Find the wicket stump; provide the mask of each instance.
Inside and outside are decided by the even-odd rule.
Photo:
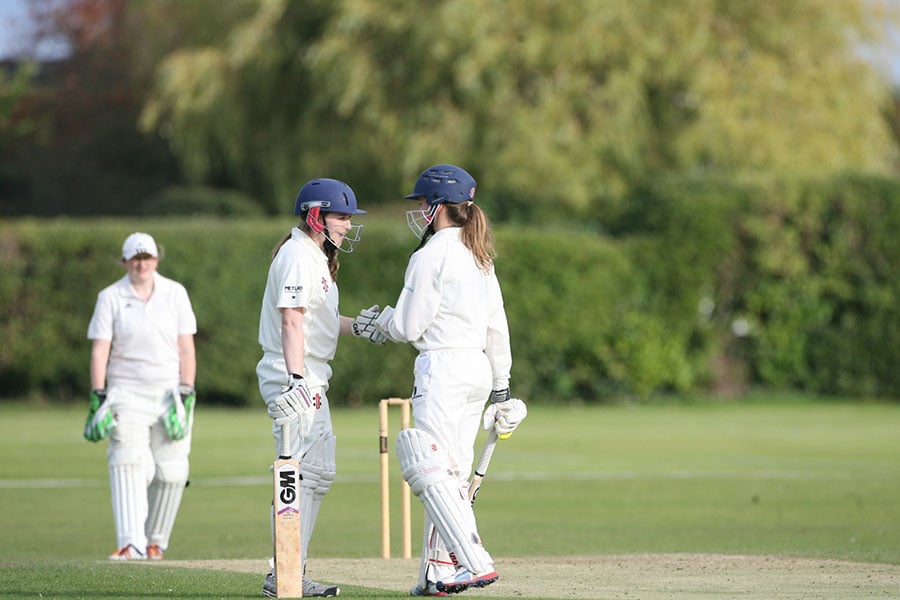
[[[389,431],[389,406],[400,406],[400,429],[407,429],[410,425],[410,411],[411,399],[390,398],[379,401],[379,449],[381,465],[381,501],[382,523],[382,558],[387,559],[391,557],[390,528],[390,492],[388,443]],[[410,489],[406,481],[401,481],[401,507],[403,558],[411,558],[411,538]]]

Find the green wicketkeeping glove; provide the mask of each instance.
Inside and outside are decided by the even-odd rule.
[[[173,400],[172,404],[163,419],[164,426],[168,436],[174,440],[182,440],[191,430],[194,408],[196,401],[196,395],[194,387],[182,384],[178,386],[177,390],[172,393]]]
[[[109,408],[106,402],[107,393],[105,389],[95,389],[90,392],[89,411],[85,421],[84,436],[88,441],[96,442],[105,439],[116,424],[115,416]]]

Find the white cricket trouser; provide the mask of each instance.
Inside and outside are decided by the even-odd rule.
[[[474,459],[474,446],[481,424],[481,416],[492,387],[492,370],[487,356],[479,349],[439,350],[420,353],[415,360],[412,410],[416,428],[427,432],[441,443],[448,453],[450,468],[462,491],[466,493]],[[455,570],[454,562],[430,519],[426,514],[423,532],[423,543],[418,586],[424,588],[427,581],[434,582],[449,578]]]
[[[310,411],[291,423],[291,456],[300,458],[303,477],[301,484],[301,531],[302,557],[305,565],[307,557],[307,549],[314,529],[319,507],[324,496],[329,490],[335,474],[335,441],[328,400],[326,394],[327,384],[308,388],[315,405]],[[266,403],[272,402],[279,396],[288,376],[282,355],[266,353],[258,363],[256,369],[260,393]],[[273,421],[272,428],[276,456],[280,455],[282,431]],[[270,517],[274,536],[274,513]]]
[[[302,426],[297,420],[291,423],[291,455],[302,459],[318,439],[332,435],[333,431],[329,405],[326,393],[328,385],[308,387],[310,394],[314,401],[314,406],[305,417]],[[261,397],[267,404],[274,401],[281,393],[282,388],[287,382],[288,376],[283,358],[280,354],[266,353],[258,363],[256,370]],[[276,457],[281,453],[281,428],[272,423],[272,427]]]

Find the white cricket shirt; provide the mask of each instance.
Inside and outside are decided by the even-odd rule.
[[[258,341],[265,353],[283,356],[281,308],[306,308],[303,320],[304,346],[304,364],[309,387],[327,384],[332,372],[328,362],[335,356],[340,329],[339,296],[337,283],[332,281],[326,256],[320,247],[305,233],[295,226],[291,232],[291,237],[280,249],[270,265],[261,309]]]
[[[179,283],[155,272],[153,293],[147,302],[136,295],[127,275],[99,292],[93,315],[87,331],[87,339],[112,341],[107,370],[107,386],[128,385],[148,385],[166,387],[178,386],[180,378],[178,344],[178,335],[194,335],[197,331],[197,323],[186,289]]]
[[[436,232],[424,246],[412,255],[405,274],[404,283],[393,314],[386,328],[392,339],[398,342],[411,342],[419,352],[443,349],[482,349],[490,359],[493,369],[493,389],[504,389],[508,387],[511,364],[511,354],[508,326],[500,286],[493,268],[487,273],[479,268],[474,256],[460,240],[461,228],[449,227]]]

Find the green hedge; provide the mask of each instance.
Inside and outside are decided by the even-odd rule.
[[[128,221],[24,220],[2,225],[0,302],[9,307],[0,323],[5,344],[0,349],[0,390],[5,398],[39,391],[56,399],[83,398],[88,386],[89,342],[84,338],[98,290],[124,274],[117,261],[121,242],[134,229],[152,233],[164,251],[159,271],[187,285],[198,317],[198,389],[211,402],[241,405],[258,401],[254,368],[260,354],[257,338],[259,307],[271,248],[291,225],[290,221],[184,219]],[[503,284],[514,347],[513,389],[518,395],[546,402],[599,399],[622,393],[645,394],[668,387],[689,390],[693,381],[682,374],[686,367],[678,343],[668,337],[662,319],[647,310],[652,295],[621,244],[586,233],[498,228],[498,273]],[[353,255],[343,255],[339,280],[344,314],[351,314],[373,303],[395,304],[407,261],[416,241],[404,225],[371,220],[366,224],[363,241]],[[407,345],[378,347],[357,339],[341,339],[330,396],[338,403],[357,404],[393,395],[406,396],[411,390],[413,349]]]
[[[658,294],[657,310],[670,310],[690,326],[689,305],[701,297],[713,309],[701,318],[691,337],[708,351],[711,378],[721,378],[723,364],[746,384],[838,395],[900,397],[900,239],[900,184],[898,180],[848,174],[826,179],[758,177],[738,181],[673,179],[662,181],[634,196],[632,213],[615,233],[620,237],[644,237],[652,255],[645,260]]]
[[[738,390],[755,385],[854,396],[900,397],[900,306],[900,249],[895,232],[900,231],[900,185],[898,181],[849,176],[828,180],[663,180],[636,193],[630,200],[632,211],[606,235],[564,228],[499,226],[496,230],[497,269],[504,291],[514,350],[513,393],[534,402],[604,401],[625,396],[646,398],[655,394]],[[136,229],[152,233],[165,252],[159,271],[187,285],[198,317],[198,388],[205,401],[237,405],[259,402],[254,369],[260,354],[257,338],[259,307],[271,249],[292,224],[292,220],[183,218],[118,220],[17,220],[0,223],[0,398],[36,394],[56,400],[84,399],[88,387],[89,341],[84,337],[98,291],[124,274],[117,260],[123,238]],[[389,219],[365,216],[364,238],[354,254],[343,255],[340,279],[342,313],[350,315],[371,304],[395,304],[409,254],[416,245],[400,214]],[[410,393],[414,350],[408,346],[377,347],[358,339],[341,339],[330,396],[336,404],[357,404]]]

